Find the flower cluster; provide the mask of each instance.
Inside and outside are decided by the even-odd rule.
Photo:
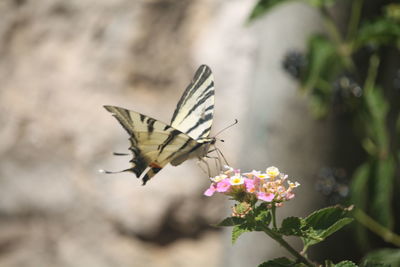
[[[212,183],[208,189],[203,194],[207,196],[211,196],[216,192],[231,196],[235,200],[241,202],[254,203],[259,200],[269,203],[269,207],[275,206],[278,207],[282,206],[284,201],[288,201],[294,197],[293,189],[301,185],[297,182],[291,182],[287,179],[287,175],[280,172],[278,168],[272,167],[267,168],[265,173],[258,171],[253,171],[249,173],[242,173],[238,170],[228,166],[224,166],[226,170],[219,175],[209,179],[211,179]]]

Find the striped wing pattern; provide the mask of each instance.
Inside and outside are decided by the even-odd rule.
[[[173,115],[171,122],[171,126],[185,133],[196,140],[209,137],[212,123],[214,108],[214,79],[210,68],[205,65],[201,65],[196,72],[192,81],[188,86],[178,103]]]
[[[174,165],[178,165],[182,162],[187,159],[190,154],[198,149],[206,143],[198,142],[186,134],[162,122],[142,114],[122,108],[114,106],[104,106],[107,111],[111,112],[130,136],[129,140],[131,143],[130,149],[134,156],[131,161],[132,167],[123,171],[130,171],[136,174],[137,178],[142,178],[144,184],[162,169],[169,162]]]

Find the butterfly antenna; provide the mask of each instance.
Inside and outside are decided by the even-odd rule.
[[[123,153],[113,152],[113,155],[118,156],[128,156],[131,154],[125,153]]]
[[[97,170],[101,173],[110,174],[115,174],[129,171],[132,169],[127,169],[120,171],[109,171],[102,169]]]
[[[214,137],[218,136],[218,135],[227,129],[237,124],[239,122],[237,121],[239,120],[235,119],[234,123],[231,124],[219,131]],[[225,142],[223,140],[220,141]]]

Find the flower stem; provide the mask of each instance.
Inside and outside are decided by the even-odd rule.
[[[388,229],[384,227],[369,216],[363,211],[362,210],[357,208],[354,212],[354,216],[357,221],[364,226],[379,236],[387,242],[399,247],[400,247],[400,236],[394,233]]]
[[[273,229],[277,229],[276,216],[276,207],[274,204],[271,209],[271,213],[273,226]]]
[[[360,20],[361,14],[362,9],[364,0],[354,0],[352,4],[351,13],[347,35],[347,40],[350,41],[353,39],[356,34]]]
[[[346,68],[351,71],[355,71],[355,65],[351,57],[352,50],[350,46],[345,42],[344,41],[338,28],[334,22],[332,17],[330,16],[329,12],[325,6],[324,6],[320,8],[320,9],[325,27],[328,33],[332,40],[335,45],[337,53],[340,55]]]
[[[311,267],[315,267],[315,265],[311,263],[308,259],[303,256],[293,248],[283,239],[281,235],[270,229],[266,226],[265,226],[263,230],[266,234],[276,241],[290,253],[297,259],[297,261],[304,263],[307,266]]]

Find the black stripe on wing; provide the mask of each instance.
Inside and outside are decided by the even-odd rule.
[[[178,102],[177,106],[172,117],[171,122],[173,122],[177,116],[180,110],[192,96],[196,91],[208,78],[212,73],[210,68],[209,67],[205,65],[201,65],[196,72],[192,81],[187,87],[184,92],[182,96]]]
[[[208,114],[203,118],[202,118],[196,122],[196,124],[192,126],[189,130],[186,131],[186,134],[190,134],[192,131],[196,130],[199,126],[208,121],[212,119],[213,117],[213,115],[212,114]],[[212,128],[210,127],[206,129],[203,131],[203,133],[206,132],[205,130],[209,130]],[[203,135],[198,135],[201,136]]]
[[[189,117],[195,110],[206,102],[210,97],[214,96],[214,90],[211,90],[204,95],[205,91],[196,99],[196,104],[192,106],[192,107],[184,118],[185,119]],[[205,112],[213,109],[214,105],[210,105],[202,112],[206,113]],[[213,82],[209,87],[209,88],[213,88]]]

